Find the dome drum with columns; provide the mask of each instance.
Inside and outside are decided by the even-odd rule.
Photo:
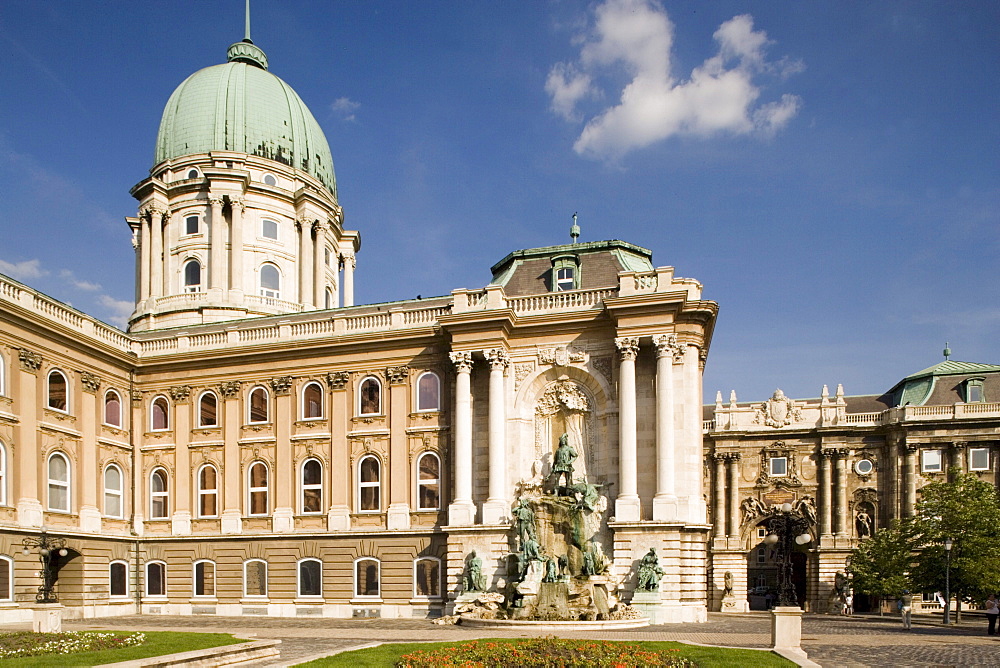
[[[129,219],[137,252],[136,310],[130,319],[130,330],[136,331],[353,305],[353,272],[361,234],[343,229],[343,212],[338,203],[333,163],[325,136],[306,106],[287,84],[266,70],[267,60],[260,49],[247,40],[229,47],[229,62],[200,70],[186,79],[171,95],[162,117],[151,175],[130,191],[139,202],[139,217]]]

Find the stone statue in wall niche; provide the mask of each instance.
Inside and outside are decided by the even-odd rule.
[[[472,550],[467,560],[464,578],[464,590],[467,592],[480,592],[485,591],[486,585],[485,576],[482,571],[482,561],[477,555],[476,551]]]
[[[733,596],[734,581],[734,577],[732,571],[726,571],[724,575],[724,584],[723,597],[729,597]]]
[[[872,536],[872,517],[863,507],[858,509],[856,516],[856,527],[858,538],[866,538]]]
[[[649,552],[643,557],[640,563],[638,574],[638,584],[637,589],[644,591],[655,591],[658,589],[660,580],[665,573],[660,566],[658,557],[654,548],[650,548]]]

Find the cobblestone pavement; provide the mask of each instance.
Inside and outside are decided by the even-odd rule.
[[[802,647],[812,660],[826,667],[851,668],[858,666],[911,666],[924,668],[954,666],[1000,666],[1000,636],[990,637],[985,634],[985,620],[969,615],[962,624],[947,628],[940,626],[940,616],[915,616],[913,631],[903,631],[898,617],[804,615]],[[192,616],[184,617],[149,615],[68,621],[63,624],[66,630],[110,629],[121,630],[174,630],[216,632],[233,632],[282,641],[280,660],[254,664],[258,667],[285,666],[346,650],[388,641],[402,642],[466,640],[482,637],[520,637],[552,633],[480,629],[433,625],[428,620],[392,619],[319,619]],[[770,615],[766,613],[730,615],[711,613],[707,623],[650,626],[646,628],[611,632],[565,633],[561,637],[596,638],[612,640],[674,640],[700,644],[737,647],[766,648],[770,640]]]

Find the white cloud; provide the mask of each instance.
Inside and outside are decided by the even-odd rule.
[[[101,290],[101,285],[99,284],[79,279],[69,270],[63,270],[59,271],[59,276],[77,289],[85,291],[94,292]]]
[[[16,263],[8,262],[0,259],[0,272],[18,280],[23,280],[37,278],[47,275],[48,272],[42,269],[38,259],[28,260]]]
[[[124,329],[127,324],[128,318],[134,310],[135,306],[134,302],[125,300],[119,300],[107,295],[103,294],[98,296],[97,302],[108,311],[108,319],[111,323]]]
[[[723,23],[713,35],[719,51],[693,70],[688,78],[680,80],[673,75],[671,65],[674,28],[662,6],[655,0],[607,0],[596,9],[593,27],[581,39],[581,51],[576,63],[558,63],[551,68],[546,84],[553,111],[571,122],[590,116],[574,146],[578,154],[601,158],[615,158],[675,135],[707,137],[722,133],[771,135],[789,122],[802,106],[799,97],[786,93],[777,101],[758,104],[762,91],[757,79],[765,73],[783,78],[802,70],[802,62],[785,59],[769,64],[764,51],[770,43],[765,32],[754,29],[752,16],[739,15]],[[580,108],[585,99],[604,97],[596,78],[614,66],[623,67],[630,79],[620,92],[618,104],[584,114]]]
[[[331,110],[341,114],[344,121],[352,121],[356,120],[355,111],[360,108],[361,104],[352,100],[347,97],[342,97],[335,100],[331,105]]]

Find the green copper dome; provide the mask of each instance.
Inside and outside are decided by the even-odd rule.
[[[233,44],[229,50],[229,62],[199,70],[182,82],[169,98],[163,113],[156,143],[154,164],[182,156],[213,151],[234,151],[271,159],[304,171],[319,179],[336,198],[336,184],[332,157],[325,135],[306,105],[289,85],[266,70],[267,62],[264,52],[248,41]]]

